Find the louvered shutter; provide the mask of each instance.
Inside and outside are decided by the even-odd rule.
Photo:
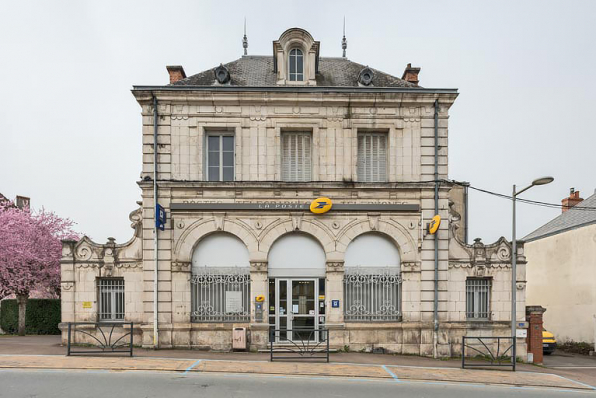
[[[282,134],[282,181],[297,181],[299,182],[311,180],[311,135],[307,132],[287,132]]]
[[[358,138],[357,175],[359,182],[385,182],[387,177],[386,175],[387,169],[387,135],[383,133],[359,133]]]

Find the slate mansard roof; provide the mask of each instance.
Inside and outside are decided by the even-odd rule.
[[[532,241],[550,236],[596,223],[596,210],[588,209],[582,210],[582,208],[596,208],[596,193],[595,193],[578,204],[526,236],[522,240],[527,242]]]
[[[229,86],[250,87],[268,87],[277,86],[277,78],[274,69],[274,60],[272,56],[242,56],[244,57],[223,65],[229,70],[230,76]],[[345,58],[320,57],[316,79],[317,85],[325,87],[359,87],[358,78],[359,74],[366,66],[351,61]],[[215,77],[215,67],[175,82],[169,86],[215,86],[219,85]],[[421,87],[404,80],[377,70],[370,68],[374,73],[372,87],[379,87],[421,88]]]

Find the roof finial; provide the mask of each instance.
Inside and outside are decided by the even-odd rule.
[[[246,32],[246,16],[244,19],[244,34],[242,42],[244,50],[244,55],[247,55],[248,42]]]
[[[346,58],[347,40],[346,41],[345,30],[345,17],[344,15],[343,26],[343,35],[342,42],[343,58]]]

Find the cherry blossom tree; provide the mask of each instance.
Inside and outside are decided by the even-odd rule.
[[[56,291],[60,285],[60,263],[62,246],[61,239],[79,239],[78,235],[71,229],[74,223],[70,220],[59,217],[54,213],[42,209],[36,212],[26,208],[21,210],[9,201],[0,202],[0,296],[15,295],[17,299],[19,309],[18,330],[19,335],[25,335],[25,324],[26,306],[30,293],[36,290]]]

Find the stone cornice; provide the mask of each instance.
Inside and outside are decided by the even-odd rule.
[[[203,188],[211,190],[237,190],[241,189],[246,190],[263,190],[280,189],[309,191],[322,189],[329,190],[341,190],[352,189],[362,191],[393,191],[397,189],[406,190],[434,189],[434,183],[414,182],[361,183],[328,182],[288,183],[277,181],[262,182],[256,181],[210,182],[197,180],[193,181],[183,180],[159,180],[160,187],[167,188]],[[152,181],[138,181],[137,184],[141,187],[153,187]],[[439,190],[447,192],[451,189],[451,185],[442,182]]]

